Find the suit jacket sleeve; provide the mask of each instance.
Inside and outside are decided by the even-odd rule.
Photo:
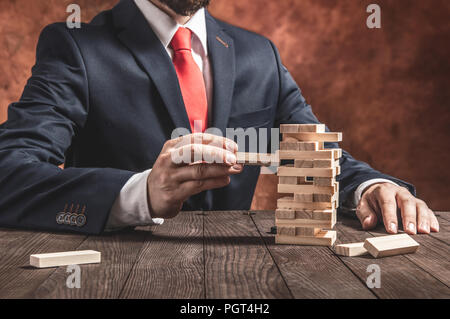
[[[278,64],[279,74],[279,100],[276,118],[276,125],[294,123],[306,124],[309,123],[320,123],[313,113],[310,105],[308,105],[299,88],[284,65],[282,65],[279,54],[275,46],[271,43]],[[391,176],[382,173],[374,169],[365,163],[354,159],[349,153],[343,150],[343,155],[340,160],[341,170],[341,174],[336,178],[340,183],[340,207],[344,208],[353,208],[353,194],[357,187],[362,183],[368,180],[378,178],[385,178],[405,187],[415,196],[415,190],[414,186]],[[325,143],[325,148],[337,148],[340,146],[336,143]]]
[[[108,168],[71,168],[61,169],[57,166],[64,163],[65,154],[77,133],[84,127],[89,111],[89,86],[81,54],[69,30],[64,26],[59,24],[46,27],[41,34],[37,48],[36,63],[19,102],[10,105],[8,111],[8,119],[0,128],[0,225],[48,230],[68,230],[94,234],[102,232],[114,201],[122,187],[134,172]],[[69,208],[73,205],[73,211],[78,206],[78,214],[85,205],[85,224],[57,223],[56,217],[65,207]]]

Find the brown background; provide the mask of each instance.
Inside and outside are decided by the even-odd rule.
[[[369,0],[250,0],[212,0],[210,11],[218,18],[265,35],[275,42],[281,53],[284,63],[293,75],[320,120],[328,124],[332,130],[344,132],[343,147],[357,158],[366,161],[377,169],[414,183],[417,187],[419,196],[428,202],[433,209],[450,210],[450,111],[449,63],[450,57],[450,0]],[[66,20],[65,8],[69,3],[77,3],[82,7],[82,21],[88,21],[99,11],[112,7],[117,0],[0,0],[0,122],[6,121],[7,104],[19,98],[34,61],[34,52],[39,31],[49,23]],[[276,188],[275,176],[264,176],[260,179],[253,208],[274,208]],[[382,29],[367,29],[365,22],[367,17],[366,8],[369,3],[378,3],[382,9]]]

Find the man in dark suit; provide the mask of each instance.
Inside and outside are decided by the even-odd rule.
[[[282,64],[276,47],[266,38],[214,19],[206,10],[209,0],[122,0],[115,8],[101,13],[79,29],[68,29],[65,24],[53,24],[43,30],[38,43],[36,63],[19,102],[10,105],[7,122],[0,127],[0,225],[53,230],[72,230],[88,233],[96,233],[131,226],[161,223],[163,218],[172,218],[181,210],[226,210],[249,209],[260,169],[236,164],[236,144],[228,139],[204,133],[207,127],[214,127],[225,133],[225,128],[272,128],[284,123],[319,123],[288,71]],[[401,221],[407,233],[438,231],[439,225],[433,213],[423,201],[415,198],[413,186],[390,176],[385,175],[356,160],[344,151],[340,163],[342,168],[340,197],[341,205],[354,209],[365,230],[382,221],[390,234],[398,231],[397,208],[401,213]],[[206,157],[216,159],[215,163],[185,164],[174,163],[173,157],[184,150],[202,159]],[[171,133],[177,127],[199,132],[186,138],[171,139]],[[338,147],[334,142],[325,147]],[[58,168],[64,162],[65,169]]]

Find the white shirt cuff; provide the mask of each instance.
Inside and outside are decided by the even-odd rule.
[[[113,205],[104,231],[112,231],[127,227],[143,226],[150,225],[161,225],[164,221],[164,219],[158,218],[151,218],[150,210],[148,206],[147,195],[147,182],[148,176],[152,169],[139,173],[132,176],[123,187],[120,192]]]
[[[377,183],[390,183],[398,186],[398,184],[390,180],[386,179],[378,178],[379,179],[374,179],[368,180],[360,184],[354,193],[354,207],[357,207],[365,190],[370,186]]]

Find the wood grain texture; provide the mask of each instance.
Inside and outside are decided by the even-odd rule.
[[[31,231],[6,229],[1,229],[0,244],[0,285],[0,299],[5,298],[31,298],[34,292],[55,270],[55,268],[39,269],[29,266],[29,259],[31,254],[65,251],[75,250],[87,237],[83,235],[67,234],[45,233]]]
[[[203,229],[203,215],[199,212],[182,212],[175,219],[167,220],[163,225],[150,227],[151,234],[146,238],[146,242],[129,276],[120,298],[150,298],[197,299],[205,297],[204,284]]]
[[[374,298],[374,296],[365,285],[360,282],[332,252],[328,247],[307,246],[275,245],[274,236],[269,233],[270,229],[274,224],[272,212],[257,212],[251,217],[263,238],[269,251],[276,262],[290,290],[295,298]]]
[[[250,216],[244,215],[242,211],[234,212],[209,212],[205,217],[205,250],[206,298],[292,298],[291,294],[279,272],[277,266],[264,245],[263,241]]]
[[[449,290],[447,286],[433,276],[428,273],[405,256],[395,256],[379,259],[375,259],[370,256],[352,257],[343,257],[338,257],[359,277],[361,281],[366,282],[368,276],[367,267],[372,264],[378,265],[381,270],[381,287],[372,290],[378,297],[383,299],[400,298],[436,298],[449,297]],[[340,222],[334,227],[339,233],[337,244],[341,243],[362,242],[367,238],[372,237],[372,234],[361,231],[361,227],[358,220],[345,219],[344,223]],[[380,228],[380,233],[384,232]]]
[[[137,258],[147,236],[147,232],[133,231],[128,231],[111,234],[107,234],[100,236],[91,236],[82,243],[79,247],[80,250],[93,250],[100,251],[102,255],[102,260],[100,264],[80,265],[81,271],[81,289],[71,289],[66,287],[66,281],[68,276],[67,267],[59,267],[36,291],[33,297],[38,298],[65,298],[69,299],[78,298],[93,298],[97,299],[114,298],[118,298],[123,287]]]

